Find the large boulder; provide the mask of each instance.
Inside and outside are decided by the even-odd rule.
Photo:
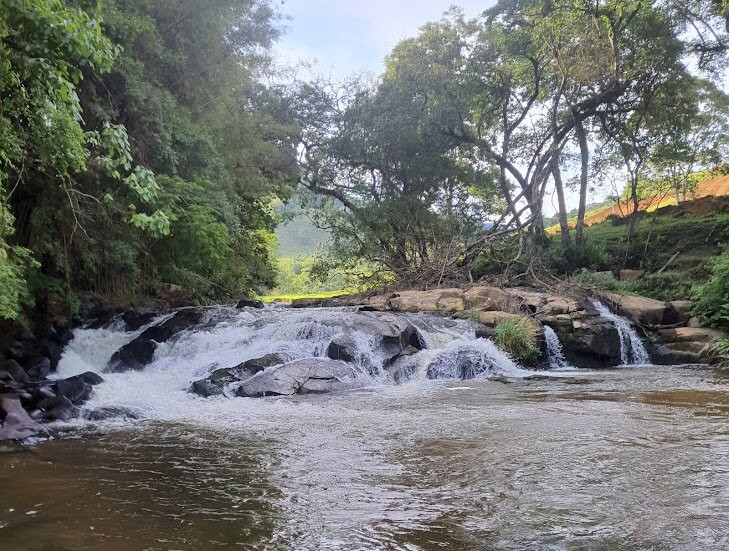
[[[24,369],[14,360],[6,360],[4,361],[0,361],[0,379],[4,379],[10,377],[14,382],[21,383],[29,382],[30,379]]]
[[[599,316],[595,316],[574,322],[572,331],[565,333],[560,326],[553,327],[560,338],[565,354],[570,361],[582,367],[597,368],[615,366],[621,363],[620,337],[613,323],[609,320]]]
[[[491,374],[497,374],[501,372],[499,367],[492,357],[477,351],[466,349],[461,349],[454,353],[450,351],[439,354],[426,368],[427,377],[430,379],[472,379],[484,373]]]
[[[47,435],[47,430],[41,425],[32,419],[23,408],[17,396],[10,394],[0,394],[0,440],[20,440],[34,436],[43,435]]]
[[[204,310],[193,308],[187,308],[178,311],[171,317],[160,323],[148,328],[137,337],[117,351],[108,362],[106,370],[110,372],[123,372],[131,370],[141,370],[152,361],[157,345],[170,339],[181,331],[191,329],[202,321],[204,314]]]
[[[278,367],[267,369],[246,381],[238,388],[236,394],[243,397],[286,396],[301,394],[324,393],[343,390],[356,386],[356,381],[358,373],[354,367],[344,362],[322,358],[310,358],[291,362]]]
[[[482,311],[510,311],[515,305],[514,297],[504,289],[498,287],[488,286],[477,286],[465,291],[464,296],[465,309],[470,309]]]
[[[51,373],[52,368],[50,359],[44,356],[38,355],[36,356],[32,356],[24,360],[23,367],[29,378],[37,380],[44,379]]]
[[[66,398],[73,404],[78,405],[86,401],[92,393],[92,386],[99,384],[104,381],[98,374],[91,372],[87,372],[69,378],[56,381],[51,388],[54,393],[58,396],[62,396]]]
[[[284,363],[290,359],[280,354],[272,353],[259,358],[248,360],[234,367],[217,369],[205,378],[192,383],[190,392],[205,397],[220,395],[224,395],[226,388],[232,383],[247,380],[267,368]]]
[[[679,320],[679,314],[674,308],[671,303],[643,297],[606,292],[602,294],[608,301],[615,305],[620,313],[628,316],[639,323],[647,326],[676,324]]]
[[[397,293],[388,301],[392,310],[408,312],[433,311],[453,312],[464,310],[464,292],[460,289],[436,289],[428,291],[404,291]]]

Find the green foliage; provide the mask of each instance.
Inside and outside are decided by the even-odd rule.
[[[519,317],[517,318],[505,319],[497,324],[494,330],[494,341],[499,348],[507,353],[514,359],[518,361],[530,361],[535,359],[540,354],[537,345],[536,333],[534,322],[530,319],[526,317]]]
[[[694,313],[707,319],[710,325],[716,327],[729,328],[729,249],[712,262],[711,275],[706,283],[697,285],[693,288]]]
[[[28,274],[40,266],[32,256],[32,252],[22,247],[9,245],[5,239],[13,234],[13,218],[10,212],[0,202],[0,320],[20,320],[24,307],[33,306],[33,296],[27,282]]]

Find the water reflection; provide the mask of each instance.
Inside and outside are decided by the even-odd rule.
[[[729,540],[729,391],[710,371],[644,368],[578,374],[579,386],[550,378],[505,383],[483,381],[427,382],[336,395],[241,403],[241,416],[227,426],[141,421],[124,429],[102,424],[92,433],[42,444],[32,453],[0,454],[0,485],[3,495],[0,525],[0,549],[62,549],[424,549],[728,549]]]

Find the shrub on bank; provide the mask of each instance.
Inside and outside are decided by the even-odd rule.
[[[537,346],[537,336],[535,327],[532,321],[526,317],[519,317],[501,321],[496,326],[494,332],[494,341],[499,348],[507,353],[514,359],[520,361],[530,361],[535,359],[539,354],[539,350]]]
[[[710,279],[706,283],[697,285],[693,287],[694,313],[707,319],[710,326],[729,328],[729,249],[722,254],[712,264]]]

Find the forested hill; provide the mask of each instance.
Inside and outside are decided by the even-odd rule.
[[[270,205],[273,198],[287,197],[296,181],[295,147],[297,130],[276,88],[262,85],[261,75],[270,69],[269,50],[278,36],[278,21],[268,2],[223,0],[202,3],[196,0],[106,0],[102,3],[52,0],[5,0],[0,8],[0,145],[0,255],[0,318],[15,318],[37,298],[59,314],[76,315],[80,297],[93,295],[123,305],[153,295],[162,281],[194,290],[195,300],[226,300],[273,283],[274,273],[268,254],[275,224]]]

